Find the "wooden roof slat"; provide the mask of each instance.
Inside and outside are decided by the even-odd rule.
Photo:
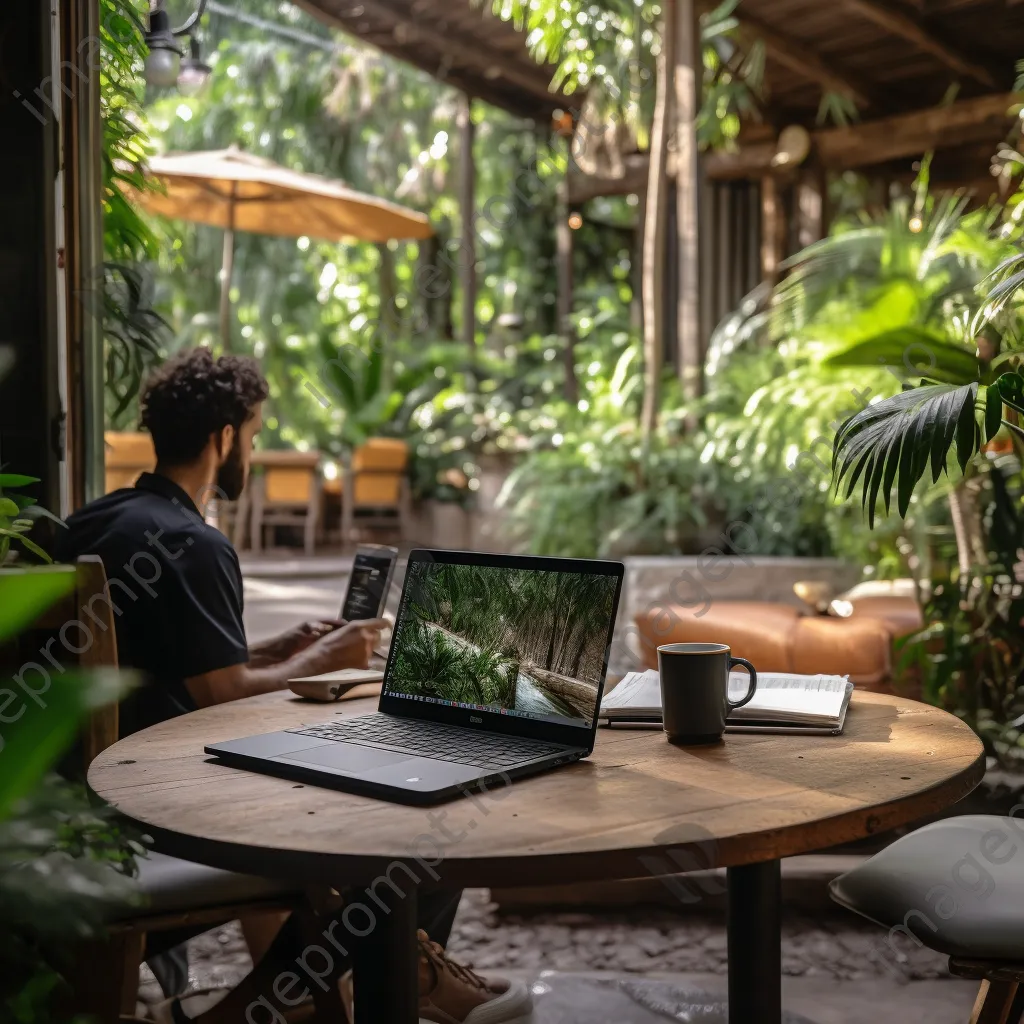
[[[872,21],[880,27],[903,38],[931,54],[958,74],[972,78],[988,88],[997,89],[996,80],[989,70],[960,53],[951,45],[939,39],[917,19],[894,8],[888,3],[883,3],[878,0],[843,0],[846,6]]]
[[[741,24],[764,43],[766,51],[774,60],[826,89],[842,93],[847,96],[859,107],[869,107],[872,101],[869,89],[847,73],[825,63],[808,44],[769,27],[758,19],[750,16],[740,10],[738,14]]]
[[[437,31],[420,21],[413,23],[408,21],[406,15],[385,0],[373,0],[372,11],[390,24],[392,31],[402,33],[404,43],[414,45],[419,42],[426,43],[444,54],[481,71],[488,77],[502,77],[535,95],[550,96],[549,91],[539,84],[536,76],[522,71],[511,62],[499,56],[495,49],[477,38],[467,42],[450,30],[445,32]],[[494,70],[500,72],[498,76],[493,75]]]
[[[469,0],[362,0],[357,5],[350,0],[293,0],[298,5],[325,22],[339,28],[451,86],[521,116],[544,121],[569,102],[565,95],[549,88],[555,68],[536,62],[528,51],[525,34],[500,18],[485,12]]]

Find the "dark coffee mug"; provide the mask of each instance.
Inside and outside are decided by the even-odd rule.
[[[733,657],[728,645],[709,643],[678,643],[658,646],[658,656],[663,708],[663,727],[670,741],[681,744],[713,743],[721,740],[729,712],[748,703],[755,694],[757,682],[756,670],[747,660]],[[736,665],[746,667],[750,677],[749,689],[742,699],[734,702],[728,698],[729,671]]]

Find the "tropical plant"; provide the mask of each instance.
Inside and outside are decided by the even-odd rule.
[[[115,674],[62,672],[52,675],[45,705],[26,700],[19,714],[6,716],[0,743],[0,963],[0,1019],[26,1024],[49,1024],[62,1019],[55,1009],[62,987],[62,977],[74,964],[76,943],[101,935],[112,904],[136,902],[134,856],[145,850],[114,823],[109,812],[91,806],[83,789],[48,774],[73,740],[84,718],[98,707],[117,699],[124,689],[124,678]],[[28,570],[0,571],[0,644],[10,641],[74,585],[74,572]]]
[[[538,554],[596,557],[616,554],[677,552],[686,548],[704,522],[698,451],[681,442],[681,416],[666,416],[659,433],[645,444],[637,423],[642,382],[638,339],[625,332],[617,332],[611,342],[589,339],[580,349],[582,398],[576,407],[552,405],[521,420],[527,451],[498,496],[507,538],[520,549]],[[604,325],[593,330],[598,339],[606,329]]]
[[[18,474],[4,473],[0,466],[0,568],[6,563],[11,554],[12,543],[16,543],[46,563],[53,562],[48,553],[27,535],[41,518],[46,518],[62,526],[62,521],[37,503],[33,497],[19,492],[20,488],[40,483],[39,478]],[[8,488],[19,488],[18,492],[10,492]]]
[[[694,437],[706,475],[706,489],[713,497],[714,518],[726,524],[745,523],[744,543],[761,555],[842,556],[866,566],[891,565],[891,531],[875,533],[859,527],[858,517],[832,505],[829,494],[831,475],[830,457],[836,430],[845,419],[873,399],[888,397],[900,387],[897,381],[882,369],[852,369],[825,365],[816,329],[777,338],[773,333],[767,301],[769,290],[763,286],[746,299],[738,312],[725,318],[712,334],[705,366],[706,394],[699,408],[701,428]]]
[[[143,89],[140,70],[146,52],[142,12],[146,6],[136,0],[100,0],[100,75],[101,97],[104,241],[105,261],[96,290],[100,298],[91,312],[102,320],[105,343],[105,378],[108,388],[107,417],[112,426],[122,425],[133,409],[133,404],[147,370],[159,361],[168,342],[167,323],[154,309],[152,275],[147,265],[158,253],[157,237],[127,197],[126,190],[142,190],[148,187],[143,165],[150,148],[142,114]]]
[[[800,384],[812,410],[821,400],[817,391],[830,379],[857,380],[854,406],[832,420],[824,439],[834,438],[832,466],[821,466],[841,499],[860,491],[863,516],[870,528],[884,509],[888,528],[897,523],[896,543],[917,580],[923,599],[927,628],[903,644],[904,668],[915,667],[926,696],[957,711],[981,732],[992,751],[1004,757],[1017,741],[1006,719],[1021,715],[1024,660],[1020,639],[1021,606],[1017,578],[1024,559],[1020,542],[1022,442],[1016,418],[1021,407],[1019,289],[1009,233],[999,227],[999,210],[970,210],[962,197],[933,198],[927,191],[926,171],[911,197],[899,198],[885,215],[845,228],[790,260],[790,277],[765,301],[754,302],[731,323],[732,343],[739,348],[765,341],[808,353],[816,384],[802,374],[783,387]]]
[[[786,264],[790,274],[768,299],[743,312],[737,332],[742,338],[800,345],[821,371],[885,370],[903,391],[883,397],[874,389],[867,405],[843,421],[834,439],[835,480],[848,497],[859,483],[870,524],[880,501],[888,513],[894,487],[899,515],[906,515],[914,488],[929,469],[935,482],[943,472],[954,440],[963,468],[978,450],[1002,426],[1002,402],[1019,402],[1016,343],[1006,352],[993,351],[991,336],[975,338],[972,327],[980,302],[978,288],[1007,252],[1008,243],[992,230],[996,217],[989,209],[966,213],[967,201],[959,197],[933,198],[921,179],[914,198],[900,197],[881,220],[839,232],[799,253]]]
[[[971,484],[987,547],[985,563],[971,565],[967,574],[960,573],[955,543],[946,551],[940,543],[930,585],[924,589],[924,629],[901,643],[899,672],[915,671],[928,700],[955,710],[979,732],[991,754],[1010,767],[1019,769],[1024,762],[1024,647],[1021,625],[1024,620],[1024,595],[1018,582],[1024,572],[1024,478],[1019,457],[1009,452],[992,456],[987,472],[974,475]]]
[[[632,421],[606,424],[592,416],[581,417],[546,444],[543,439],[510,475],[499,499],[505,513],[504,526],[512,542],[531,553],[580,557],[606,557],[632,553],[680,553],[698,547],[697,536],[706,522],[706,492],[700,484],[701,468],[696,455],[678,432],[665,428],[645,443]]]

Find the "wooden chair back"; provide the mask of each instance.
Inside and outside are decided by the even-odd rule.
[[[152,472],[156,464],[156,456],[151,436],[147,433],[139,432],[122,432],[108,431],[105,435],[105,494],[123,487],[132,487],[142,472]]]
[[[317,451],[305,452],[294,450],[260,451],[253,454],[252,466],[262,471],[262,499],[265,504],[309,504],[317,495],[317,483],[320,455]]]
[[[263,544],[263,530],[265,526],[297,526],[303,529],[306,554],[313,554],[320,515],[320,453],[316,451],[278,450],[256,452],[253,456],[253,465],[259,471],[243,499],[248,497],[251,508],[251,547],[254,552],[261,552]]]
[[[118,668],[118,659],[114,616],[107,589],[107,580],[103,564],[98,555],[84,555],[72,566],[56,566],[50,571],[74,573],[75,584],[67,595],[49,608],[33,625],[32,631],[56,636],[61,642],[58,648],[62,664],[65,660],[83,669]],[[97,755],[118,740],[119,728],[118,704],[114,703],[93,711],[84,724],[81,736],[81,753],[86,768]],[[90,642],[82,644],[88,636]]]
[[[397,507],[401,502],[402,486],[409,460],[409,449],[406,441],[386,438],[371,438],[353,452],[350,471],[351,487],[346,496],[356,508],[375,507]]]
[[[264,495],[267,503],[295,504],[305,504],[311,501],[314,493],[315,474],[311,468],[269,467],[264,472]]]

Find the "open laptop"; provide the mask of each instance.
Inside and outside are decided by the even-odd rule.
[[[377,714],[208,745],[204,750],[231,765],[407,803],[425,804],[441,801],[495,781],[519,777],[585,757],[592,752],[623,575],[621,562],[416,550],[410,554]]]

